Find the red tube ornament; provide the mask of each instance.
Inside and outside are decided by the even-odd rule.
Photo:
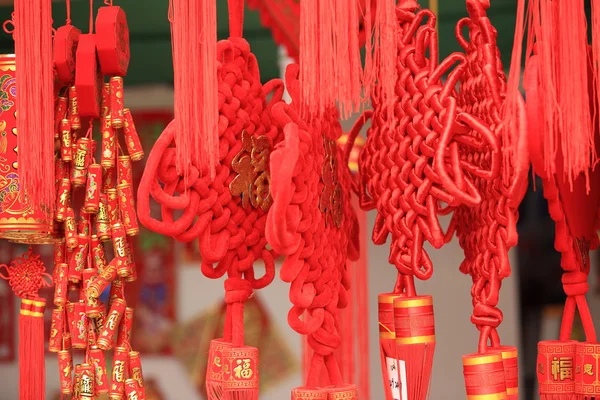
[[[98,212],[100,199],[100,186],[102,179],[102,166],[99,164],[91,164],[88,169],[84,207],[85,211],[90,214],[95,214]]]
[[[69,88],[69,117],[70,121],[71,129],[76,130],[81,129],[81,122],[79,112],[79,108],[77,95],[77,91],[74,85]]]
[[[55,265],[54,281],[55,285],[54,298],[54,304],[58,307],[64,307],[67,302],[67,294],[68,286],[67,284],[68,280],[67,276],[68,272],[68,265],[65,263],[60,263]]]
[[[70,119],[62,119],[60,125],[61,150],[61,159],[66,162],[71,161],[73,157],[72,150],[72,137]]]
[[[133,309],[129,307],[126,307],[124,315],[119,326],[116,346],[121,347],[128,348],[130,344],[132,330],[133,324]]]
[[[49,351],[57,353],[62,350],[62,341],[64,329],[66,323],[65,318],[65,310],[60,307],[53,310],[52,315],[50,332],[49,339]]]
[[[71,394],[73,386],[73,367],[72,356],[70,350],[62,350],[58,352],[58,366],[59,374],[60,390],[62,394]]]
[[[123,83],[123,78],[118,76],[114,76],[110,78],[110,110],[111,126],[115,129],[119,129],[123,128],[124,122],[124,106]]]
[[[117,329],[125,311],[126,305],[125,301],[121,299],[115,299],[112,304],[107,318],[102,329],[97,341],[98,348],[105,350],[110,350],[114,345],[115,334],[117,333]]]
[[[94,368],[95,385],[94,387],[96,396],[108,393],[109,387],[104,354],[101,350],[96,347],[92,347],[89,352],[89,358],[90,362]]]
[[[124,134],[128,152],[130,157],[132,161],[138,161],[144,158],[144,151],[134,123],[133,118],[129,109],[125,109],[124,112]]]
[[[133,191],[132,187],[128,184],[119,184],[117,187],[117,192],[119,199],[119,205],[121,220],[124,226],[125,231],[128,236],[134,236],[139,234],[139,227],[136,212]]]
[[[125,393],[125,381],[127,378],[128,366],[127,368],[128,354],[127,349],[118,347],[115,348],[113,361],[112,376],[111,384],[109,394],[110,398],[118,398],[122,397]]]
[[[59,181],[58,195],[56,199],[56,210],[55,219],[60,222],[64,221],[66,216],[67,210],[70,204],[71,187],[71,183],[69,179],[61,179],[60,183]]]

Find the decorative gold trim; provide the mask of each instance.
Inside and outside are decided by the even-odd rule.
[[[429,296],[429,297],[417,299],[409,299],[411,298],[406,299],[402,299],[394,302],[394,308],[410,308],[426,306],[431,306],[433,303],[432,297]]]
[[[518,395],[519,393],[518,387],[514,388],[508,388],[506,389],[507,395]]]
[[[33,312],[28,310],[21,310],[20,313],[22,315],[36,317],[43,317],[44,315],[44,313],[37,312]]]
[[[425,336],[403,337],[396,337],[395,342],[396,340],[396,344],[415,344],[430,343],[434,343],[435,341],[435,335],[427,335],[429,336]]]
[[[463,357],[463,366],[469,366],[489,364],[497,362],[502,362],[502,358],[501,354],[492,354],[490,355],[484,355],[472,357]]]
[[[27,299],[22,299],[22,304],[33,305],[39,307],[45,307],[46,303],[45,301],[38,301]]]
[[[502,351],[501,356],[502,354],[502,359],[506,360],[511,359],[517,358],[518,356],[518,351],[516,350],[512,350],[510,351]]]
[[[493,394],[477,395],[467,395],[467,400],[507,400],[507,396],[506,392],[502,393]]]

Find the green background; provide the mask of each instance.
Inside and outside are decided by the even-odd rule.
[[[167,17],[169,0],[115,0],[114,4],[122,7],[127,15],[131,41],[131,60],[127,80],[127,85],[151,83],[172,83],[172,71],[170,29]],[[277,60],[277,47],[271,37],[270,32],[261,26],[257,12],[246,10],[245,17],[244,35],[258,59],[262,79],[266,80],[279,76]],[[504,65],[508,66],[513,37],[516,7],[516,0],[492,0],[492,6],[488,13],[490,18],[498,31],[498,44],[503,55]],[[454,34],[455,23],[466,15],[465,0],[439,0],[440,53],[442,57],[455,50],[459,50]],[[72,17],[73,23],[85,33],[89,24],[89,0],[71,0]],[[228,35],[227,0],[217,0],[218,14],[218,39],[225,39]],[[53,15],[55,28],[63,25],[66,14],[65,2],[53,3]],[[0,53],[13,53],[13,45],[11,36],[3,32],[0,36]],[[0,7],[0,22],[11,18],[12,7]],[[96,8],[104,5],[102,0],[93,0]],[[421,0],[421,5],[426,6],[426,1]]]

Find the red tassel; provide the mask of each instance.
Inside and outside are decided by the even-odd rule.
[[[171,0],[170,13],[173,53],[174,77],[174,107],[176,130],[175,136],[176,144],[176,168],[187,176],[190,163],[197,165],[203,174],[209,172],[212,178],[215,173],[215,166],[218,159],[218,131],[217,127],[218,115],[216,53],[216,0],[189,1],[185,0]]]
[[[51,0],[14,0],[14,31],[16,66],[16,85],[18,96],[18,111],[16,121],[18,134],[17,141],[19,149],[18,154],[19,176],[21,183],[20,190],[24,190],[30,198],[32,209],[39,209],[43,206],[51,207],[54,201],[55,191],[54,184],[54,140],[53,136],[54,112],[53,86],[54,82],[53,61]]]
[[[19,348],[20,400],[45,400],[45,392],[44,327],[44,317],[45,299],[38,298],[34,300],[26,299],[22,299],[19,320]]]
[[[358,44],[359,30],[357,14],[358,10],[357,0],[316,0],[301,2],[300,31],[300,110],[304,118],[320,117],[327,110],[339,103],[343,118],[348,118],[351,113],[357,110],[361,102],[360,83],[362,72]]]
[[[371,93],[372,86],[377,82],[380,92],[376,95],[380,96],[380,105],[385,110],[386,120],[392,124],[394,117],[394,109],[396,97],[395,90],[397,79],[396,63],[398,44],[396,9],[396,0],[385,0],[377,2],[374,19],[373,32],[367,31],[367,51],[372,43],[373,51],[372,55],[367,52],[366,69],[371,69],[370,76],[366,76],[365,84],[367,93]],[[412,1],[401,1],[400,7],[414,9],[418,8],[417,2]],[[370,19],[367,14],[366,22]],[[371,24],[367,23],[367,27]]]
[[[407,387],[407,400],[425,400],[429,395],[431,377],[435,347],[435,334],[432,296],[398,297],[393,301],[394,309],[395,339],[395,354],[398,361],[398,370],[401,379],[406,375],[406,386],[403,381],[401,385]]]

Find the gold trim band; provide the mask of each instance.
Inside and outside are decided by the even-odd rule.
[[[489,364],[497,362],[502,362],[502,359],[501,354],[493,354],[489,355],[484,355],[471,358],[463,358],[463,366],[471,366],[478,365]]]
[[[22,302],[23,304],[34,305],[38,307],[45,307],[46,302],[44,301],[39,301],[27,299],[22,299]]]
[[[517,395],[519,394],[518,387],[514,388],[507,388],[506,391],[507,395]]]
[[[21,310],[20,313],[22,315],[36,317],[42,317],[45,315],[42,313],[38,312],[34,312],[27,310]]]
[[[506,392],[502,393],[491,394],[479,395],[467,395],[467,400],[507,400],[507,396]]]
[[[518,358],[518,352],[517,350],[513,350],[511,351],[502,351],[502,359],[506,360],[507,359],[511,359]]]
[[[426,306],[432,306],[433,301],[432,297],[426,297],[428,298],[414,299],[404,299],[397,301],[394,302],[394,308],[410,308]]]
[[[413,344],[430,343],[434,343],[435,341],[435,335],[430,335],[426,336],[422,336],[408,337],[401,338],[403,337],[396,337],[396,340],[395,338],[397,344]]]

